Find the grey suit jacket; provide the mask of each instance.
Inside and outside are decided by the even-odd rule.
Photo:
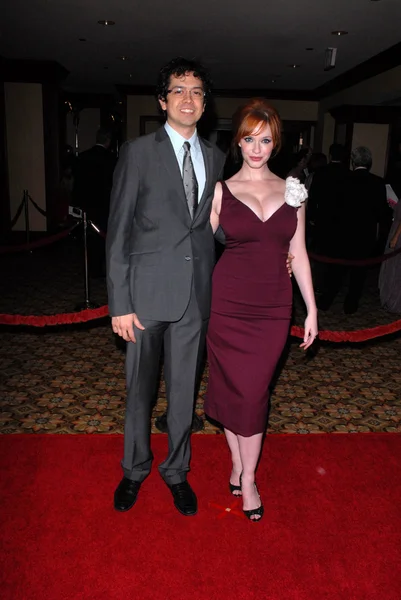
[[[163,127],[156,132],[123,144],[114,176],[106,245],[109,309],[111,316],[119,316],[136,312],[139,318],[163,321],[176,321],[182,317],[188,304],[193,280],[199,308],[204,319],[210,315],[211,276],[215,261],[214,240],[209,218],[215,184],[222,175],[225,157],[220,150],[205,140],[200,139],[205,164],[206,178],[205,188],[193,220],[188,209],[179,166],[169,137]]]

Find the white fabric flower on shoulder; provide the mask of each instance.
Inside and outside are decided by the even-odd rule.
[[[305,186],[296,178],[292,177],[288,177],[286,180],[285,196],[285,202],[291,206],[296,208],[300,207],[303,202],[307,199],[308,193]]]

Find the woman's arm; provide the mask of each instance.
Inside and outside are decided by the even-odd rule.
[[[222,196],[222,185],[218,182],[215,187],[214,196],[212,201],[212,205],[210,218],[210,222],[214,233],[216,232],[219,226],[219,217],[221,208]]]
[[[290,252],[293,256],[292,265],[292,270],[307,308],[308,315],[305,322],[305,332],[304,341],[301,347],[307,349],[313,342],[318,333],[317,318],[317,311],[313,287],[310,265],[305,244],[305,205],[303,204],[298,210],[297,216],[298,218],[298,223],[296,231],[290,243]]]

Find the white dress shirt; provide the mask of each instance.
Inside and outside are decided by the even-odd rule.
[[[198,203],[200,203],[205,186],[206,178],[205,166],[202,151],[196,129],[191,139],[187,139],[182,136],[166,122],[164,126],[167,133],[171,141],[179,166],[181,174],[182,176],[183,167],[184,151],[183,144],[187,141],[190,143],[192,160],[198,185]]]

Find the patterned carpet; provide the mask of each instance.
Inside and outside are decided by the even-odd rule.
[[[122,433],[125,404],[124,350],[112,335],[108,319],[83,325],[40,329],[0,326],[0,433]],[[271,399],[268,432],[277,433],[366,432],[370,431],[401,432],[401,335],[396,335],[361,344],[320,344],[307,356],[298,348],[300,340],[290,339],[277,375]],[[84,300],[83,281],[80,240],[72,235],[68,240],[35,252],[3,256],[0,266],[0,313],[49,314],[73,311],[76,305]],[[387,314],[380,308],[376,286],[378,271],[372,270],[360,311],[347,318],[342,311],[341,296],[329,312],[319,315],[321,329],[352,330],[393,322],[400,316]],[[91,299],[101,305],[107,303],[104,279],[93,279],[91,283]],[[164,382],[161,378],[152,419],[165,411],[166,405]],[[196,404],[196,412],[203,418],[203,397],[207,388],[208,371],[206,365]],[[302,304],[296,297],[294,323],[302,325]],[[206,420],[203,433],[221,433],[219,427]]]

